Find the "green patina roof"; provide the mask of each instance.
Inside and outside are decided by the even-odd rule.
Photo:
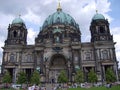
[[[96,20],[101,19],[105,20],[105,17],[101,14],[96,13],[93,17],[92,20]]]
[[[58,24],[67,24],[72,25],[78,27],[75,21],[70,15],[65,13],[61,10],[57,10],[56,12],[51,15],[49,15],[47,19],[45,21],[43,25],[43,28],[49,26],[49,25]]]
[[[21,24],[25,22],[19,17],[17,18],[15,18],[12,22],[12,24]]]

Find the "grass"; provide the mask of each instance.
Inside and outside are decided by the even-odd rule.
[[[120,90],[120,85],[118,86],[112,86],[111,88],[101,87],[97,87],[85,88],[71,88],[67,90]]]
[[[2,88],[4,89],[0,89],[1,90],[17,90],[12,88],[6,89],[8,88]],[[22,90],[24,89],[20,89],[18,90]]]
[[[2,88],[4,89],[0,89],[1,90],[16,90],[18,89],[8,88],[10,89]],[[18,90],[22,90],[24,89],[20,89]],[[27,89],[26,88],[26,90],[27,90]]]
[[[7,88],[3,89],[0,89],[1,90],[15,90],[11,88],[12,89],[8,89]]]
[[[103,86],[104,87],[97,87],[85,88],[71,88],[67,90],[120,90],[120,85],[118,86],[112,86],[111,88],[107,88]],[[0,89],[1,90],[15,90],[13,89]],[[65,90],[67,89],[62,89]],[[60,88],[59,90],[61,90]],[[22,89],[21,88],[21,90],[22,90]]]

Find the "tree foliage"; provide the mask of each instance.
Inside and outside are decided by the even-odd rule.
[[[120,67],[118,70],[118,75],[120,80]]]
[[[3,77],[2,82],[5,83],[11,83],[12,81],[12,79],[10,74],[7,70]]]
[[[88,82],[93,83],[97,82],[97,75],[94,71],[92,68],[88,74]]]
[[[31,84],[36,84],[36,85],[40,84],[40,76],[39,72],[35,70],[32,75],[31,80]]]
[[[116,81],[116,77],[115,74],[111,68],[107,68],[105,75],[106,77],[106,81],[107,83],[114,82]]]
[[[23,72],[19,72],[18,77],[17,83],[21,84],[26,83],[27,79],[26,74]]]
[[[78,69],[80,70],[77,70],[75,77],[75,82],[80,83],[84,82],[84,75],[82,71],[83,70]]]
[[[60,83],[64,83],[68,82],[68,79],[66,74],[65,71],[61,71],[58,77],[58,82]]]

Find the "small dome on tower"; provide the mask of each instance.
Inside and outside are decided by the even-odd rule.
[[[105,17],[101,14],[99,14],[96,10],[96,14],[93,16],[92,20],[105,20]]]
[[[24,24],[24,21],[19,17],[17,18],[15,18],[12,22],[12,24]]]

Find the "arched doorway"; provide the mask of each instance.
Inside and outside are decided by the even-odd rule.
[[[49,82],[52,83],[57,83],[57,80],[59,75],[62,70],[65,70],[63,71],[67,72],[67,61],[65,57],[66,56],[64,56],[60,54],[56,54],[52,56],[50,60],[49,67]],[[67,73],[66,72],[66,74],[67,74]]]

